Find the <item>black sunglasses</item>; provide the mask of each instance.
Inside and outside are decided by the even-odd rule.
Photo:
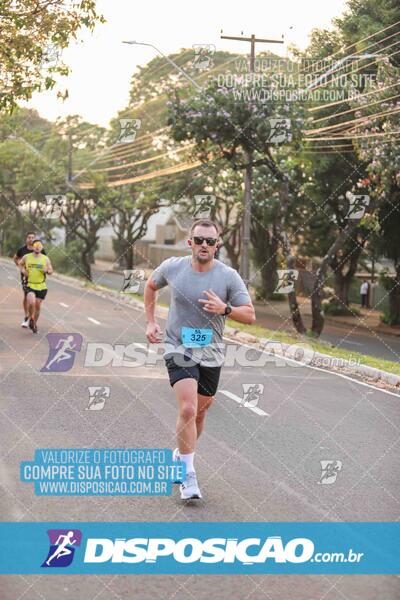
[[[193,240],[196,245],[202,245],[205,240],[208,246],[214,246],[218,240],[216,239],[218,238],[207,238],[200,236],[193,236]]]

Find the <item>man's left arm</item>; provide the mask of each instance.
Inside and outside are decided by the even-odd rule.
[[[232,306],[232,311],[227,317],[238,322],[246,324],[250,324],[250,325],[255,323],[256,319],[255,311],[252,303],[250,303],[241,305],[236,307],[237,306]]]
[[[53,274],[53,268],[50,260],[47,256],[46,259],[46,268],[45,270],[46,274],[50,275]]]
[[[256,318],[254,308],[250,299],[250,302],[236,306],[231,305],[231,312],[227,316],[231,319],[246,324],[255,324]],[[199,299],[199,302],[203,305],[203,309],[207,312],[216,314],[225,315],[225,313],[228,303],[226,303],[210,289],[203,292],[207,297],[207,299]]]

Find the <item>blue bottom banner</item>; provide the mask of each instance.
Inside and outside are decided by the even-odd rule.
[[[400,555],[399,550],[400,522],[327,522],[167,522],[50,522],[2,522],[0,526],[0,574],[269,574],[400,574]]]

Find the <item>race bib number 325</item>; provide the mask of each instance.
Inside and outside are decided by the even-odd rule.
[[[182,342],[184,346],[189,348],[202,347],[209,345],[212,341],[213,333],[212,329],[205,328],[203,329],[198,329],[187,327],[182,327],[181,332],[181,336]]]

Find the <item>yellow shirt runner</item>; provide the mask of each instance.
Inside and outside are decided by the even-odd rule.
[[[47,263],[47,257],[42,254],[28,253],[30,254],[25,255],[25,267],[28,273],[28,281],[27,286],[34,290],[42,290],[47,289],[46,280],[46,275],[45,271]]]

